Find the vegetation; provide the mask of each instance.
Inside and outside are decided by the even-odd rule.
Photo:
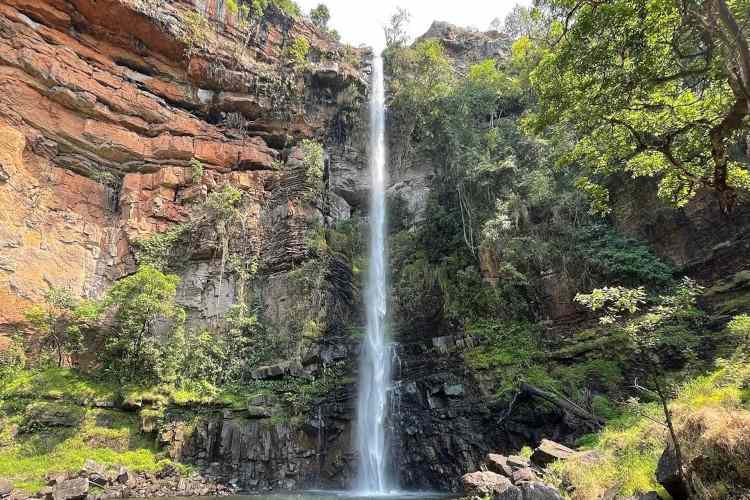
[[[319,28],[325,30],[328,28],[328,23],[330,19],[330,12],[328,8],[325,4],[320,4],[310,12],[310,17],[314,24]]]
[[[528,123],[535,130],[572,130],[575,137],[570,146],[559,151],[559,164],[564,165],[582,165],[586,169],[578,184],[592,196],[594,209],[601,212],[608,211],[608,192],[602,182],[615,172],[625,172],[634,177],[649,176],[659,178],[659,196],[678,206],[686,204],[700,188],[709,188],[716,193],[721,209],[726,213],[732,210],[739,194],[750,189],[750,175],[747,169],[748,158],[734,146],[749,131],[750,59],[747,3],[720,0],[707,5],[678,0],[651,2],[614,1],[600,7],[597,3],[552,0],[541,4],[552,14],[548,37],[538,46],[529,49],[531,38],[524,36],[516,44],[524,58],[528,50],[535,50],[538,61],[531,74],[531,81],[540,99]]]
[[[750,399],[747,384],[750,373],[744,358],[724,363],[714,371],[683,384],[671,405],[676,432],[683,449],[685,464],[700,464],[688,470],[693,485],[701,498],[732,498],[732,493],[747,483],[747,475],[741,471],[747,466],[748,455],[744,454],[747,444],[746,424],[750,418],[747,404]],[[598,497],[606,491],[627,495],[655,490],[662,495],[667,495],[655,479],[656,465],[670,438],[667,428],[663,425],[661,404],[655,402],[633,404],[623,415],[610,421],[602,432],[581,439],[581,445],[596,451],[596,458],[585,455],[552,465],[553,478],[572,487],[570,498],[583,500]],[[705,462],[692,462],[698,456],[704,457]]]
[[[38,334],[43,349],[50,348],[54,351],[57,367],[62,367],[67,354],[80,350],[82,346],[83,334],[98,321],[101,311],[95,302],[86,300],[82,301],[75,299],[68,290],[52,287],[45,294],[45,304],[33,306],[25,311],[25,316],[30,325]]]
[[[306,62],[310,47],[309,41],[305,38],[301,36],[296,36],[293,41],[286,49],[286,56],[295,66],[299,67],[303,66]]]
[[[106,347],[108,354],[108,370],[114,377],[127,381],[139,380],[160,381],[172,381],[176,375],[175,358],[179,350],[185,313],[176,303],[176,289],[180,279],[174,275],[166,275],[151,265],[142,265],[136,273],[120,280],[109,290],[103,304],[105,308],[111,310],[116,325],[112,335],[107,338]]]

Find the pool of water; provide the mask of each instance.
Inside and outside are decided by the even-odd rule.
[[[362,493],[347,491],[319,491],[306,491],[295,493],[278,493],[227,496],[219,497],[162,497],[148,500],[193,500],[210,499],[215,500],[219,498],[227,500],[366,500],[370,499],[387,500],[445,500],[457,496],[451,494],[436,492],[395,491],[389,494],[375,493]]]

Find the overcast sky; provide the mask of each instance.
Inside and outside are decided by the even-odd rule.
[[[410,31],[413,38],[423,34],[434,20],[446,21],[461,26],[471,26],[485,31],[493,19],[498,17],[502,20],[516,3],[530,4],[530,0],[347,0],[322,0],[327,5],[331,13],[330,26],[341,34],[342,40],[356,46],[362,44],[376,47],[384,44],[382,32],[382,26],[399,5],[408,10],[412,16]],[[321,0],[296,0],[306,13],[319,4]]]

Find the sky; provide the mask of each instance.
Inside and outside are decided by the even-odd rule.
[[[434,20],[445,21],[461,26],[473,27],[486,31],[493,19],[499,17],[502,21],[516,3],[529,5],[531,0],[296,0],[306,13],[322,2],[327,5],[331,13],[331,19],[329,25],[340,33],[342,40],[356,46],[363,44],[375,47],[382,47],[384,43],[382,32],[382,27],[398,5],[411,13],[410,33],[413,38],[423,34]]]

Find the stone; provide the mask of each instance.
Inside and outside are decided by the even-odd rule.
[[[13,488],[12,489],[12,484],[8,480],[0,478],[0,498],[3,498],[9,496]]]
[[[511,478],[513,483],[517,484],[520,482],[527,482],[536,481],[538,478],[535,472],[529,467],[525,467],[513,471]]]
[[[76,478],[63,481],[54,485],[52,495],[53,500],[80,500],[85,498],[89,491],[89,480],[86,478]]]
[[[508,463],[508,458],[504,455],[489,453],[486,458],[486,462],[488,469],[492,471],[505,476],[511,479],[513,474],[513,469]]]
[[[563,445],[547,439],[542,439],[542,441],[532,454],[531,461],[535,464],[541,467],[545,467],[557,460],[564,460],[575,454],[575,451]]]
[[[679,472],[677,465],[676,455],[672,446],[668,446],[662,454],[657,464],[656,477],[658,483],[661,484],[674,500],[686,500],[688,497],[688,492]]]
[[[519,485],[522,495],[522,500],[563,500],[563,498],[558,491],[550,486],[540,482],[524,482]]]
[[[444,393],[448,396],[454,396],[452,397],[462,396],[464,393],[464,388],[463,384],[445,384],[444,389]]]
[[[36,429],[48,427],[75,427],[79,425],[84,416],[83,410],[78,406],[66,404],[49,402],[32,404],[28,407],[24,425],[26,429]]]
[[[491,495],[496,500],[522,500],[521,493],[518,487],[514,486],[509,479],[496,473],[489,471],[479,471],[466,474],[462,477],[462,481],[464,492],[468,495],[474,495],[482,497]]]
[[[531,464],[529,460],[524,457],[517,455],[511,455],[507,457],[507,464],[514,470],[520,468],[529,467]]]
[[[248,405],[247,409],[249,418],[267,418],[272,416],[273,414],[271,409],[264,406]]]
[[[123,466],[119,466],[115,479],[119,483],[125,485],[129,484],[131,481],[131,474],[127,468]]]

